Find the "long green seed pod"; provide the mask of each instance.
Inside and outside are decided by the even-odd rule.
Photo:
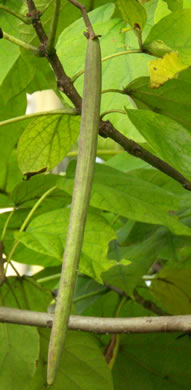
[[[101,92],[101,57],[99,40],[96,36],[93,40],[89,36],[86,57],[82,109],[82,113],[80,130],[79,151],[76,170],[73,194],[72,205],[65,249],[60,283],[55,313],[49,346],[48,365],[48,372],[47,381],[51,385],[54,381],[56,373],[61,357],[67,330],[68,323],[71,307],[73,294],[83,240],[86,219],[92,184],[96,153],[99,123]]]

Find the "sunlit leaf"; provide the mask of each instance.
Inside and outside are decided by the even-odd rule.
[[[150,84],[151,88],[158,88],[162,85],[167,81],[171,79],[176,78],[178,73],[179,72],[187,68],[189,66],[182,63],[176,51],[171,53],[167,54],[161,59],[153,60],[148,63],[150,76]]]
[[[144,48],[150,51],[153,55],[160,56],[161,52],[160,47],[157,47],[157,43],[161,41],[161,47],[163,46],[163,55],[171,49],[171,51],[178,51],[178,52],[183,63],[190,65],[191,61],[191,9],[184,9],[179,11],[174,12],[161,19],[151,30],[144,43]]]
[[[65,114],[61,115],[57,114],[52,116],[49,115],[34,119],[27,127],[19,140],[18,149],[18,161],[20,168],[23,173],[39,171],[45,167],[48,171],[59,163],[71,148],[75,141],[79,133],[80,119],[69,114]]]
[[[142,30],[143,29],[146,22],[147,17],[146,12],[144,8],[138,1],[134,0],[118,0],[117,3],[119,9],[121,13],[123,20],[131,25],[132,29],[138,25],[141,29]]]

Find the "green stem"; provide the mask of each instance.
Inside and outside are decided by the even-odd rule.
[[[44,15],[47,10],[50,6],[55,0],[50,0],[48,4],[45,6],[41,12],[41,15]]]
[[[5,237],[6,231],[9,223],[15,211],[15,209],[13,209],[9,214],[3,228],[1,236],[1,241],[3,241]]]
[[[18,277],[20,277],[20,275],[18,271],[12,262],[10,260],[10,263],[9,263],[13,270],[17,276]]]
[[[3,5],[0,5],[0,9],[14,16],[19,19],[26,24],[30,24],[32,23],[30,19],[27,17],[14,11],[11,9]]]
[[[55,0],[55,6],[53,16],[51,22],[48,41],[47,48],[47,50],[48,54],[52,54],[51,53],[54,49],[55,40],[57,27],[58,23],[59,14],[60,6],[60,0]]]
[[[13,209],[9,214],[3,228],[1,236],[1,240],[3,243],[3,239],[4,240],[8,225],[15,211],[15,209]],[[10,264],[10,265],[18,277],[20,277],[20,275],[16,268],[15,267],[11,261]]]
[[[116,53],[115,53],[109,56],[104,57],[101,61],[104,62],[108,60],[112,59],[116,57],[130,54],[134,54],[141,53],[141,50],[139,49],[136,49],[132,50],[124,51]],[[74,83],[80,76],[84,74],[84,69],[75,74],[71,79],[71,82]]]
[[[47,196],[56,189],[56,186],[54,186],[44,193],[41,197],[36,203],[31,210],[27,216],[20,229],[19,228],[19,232],[23,232],[27,226],[35,212],[40,205]],[[7,258],[7,261],[5,269],[5,274],[6,274],[8,266],[15,251],[19,243],[18,239],[17,241],[16,239],[9,254]]]
[[[104,116],[112,113],[120,113],[126,115],[128,114],[123,110],[119,109],[111,109],[113,110],[109,110],[102,113],[100,117],[100,120],[102,120]]]
[[[142,276],[142,279],[147,281],[154,280],[156,278],[156,274],[152,275],[146,275]]]
[[[102,294],[103,294],[109,291],[109,288],[103,287],[105,288],[103,288],[99,290],[95,291],[85,294],[73,299],[72,301],[73,303],[77,303],[78,302],[89,298],[92,297]]]
[[[40,52],[39,48],[38,48],[23,41],[11,35],[10,35],[3,31],[3,38],[20,47],[24,48],[24,49],[29,51],[33,53],[33,54],[37,56],[41,56],[41,52]]]
[[[120,150],[116,150],[108,149],[98,149],[96,153],[96,157],[97,156],[111,155],[111,156],[120,154],[120,153],[124,151]],[[78,151],[72,151],[74,152],[70,152],[65,156],[68,157],[74,157],[78,156]]]
[[[61,274],[59,273],[57,274],[51,275],[43,278],[37,279],[37,282],[40,283],[45,283],[52,280],[57,279],[59,279]]]
[[[108,90],[104,90],[103,89],[102,94],[107,93],[113,92],[116,93],[124,94],[126,93],[122,90],[116,89],[106,89]]]
[[[58,110],[45,111],[29,114],[20,116],[13,118],[0,122],[0,127],[8,125],[19,122],[20,121],[31,119],[32,119],[36,117],[51,115],[65,115],[63,114],[70,115],[78,115],[76,111],[75,110],[71,108],[71,110],[57,109]]]
[[[109,361],[108,365],[111,370],[112,370],[116,360],[118,354],[120,343],[120,334],[115,334],[112,336],[114,339],[114,347],[112,351],[112,356],[110,360]],[[120,312],[122,308],[126,302],[127,301],[127,297],[123,297],[125,296],[119,298],[119,300],[120,300],[115,314],[115,318],[119,317]]]

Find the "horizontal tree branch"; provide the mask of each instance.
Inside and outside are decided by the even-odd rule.
[[[130,154],[145,161],[146,162],[164,173],[178,182],[187,190],[191,190],[191,182],[187,179],[178,171],[170,165],[164,161],[154,155],[132,140],[126,137],[113,127],[112,123],[108,121],[100,121],[99,134],[105,138],[109,137],[119,144]],[[41,23],[40,18],[40,13],[36,8],[33,0],[27,0],[28,7],[30,16],[32,20],[32,24],[41,43],[41,49],[42,55],[46,56],[55,74],[57,81],[58,88],[63,92],[64,92],[74,105],[78,113],[81,113],[81,109],[82,99],[78,92],[74,86],[71,80],[66,74],[62,65],[57,55],[55,50],[50,54],[47,50],[48,38]],[[76,1],[72,1],[73,3]]]
[[[186,333],[191,332],[191,315],[170,316],[154,317],[117,318],[108,318],[79,316],[71,315],[69,322],[69,329],[97,333],[146,333],[169,332],[182,332]],[[5,307],[0,307],[0,322],[5,323],[10,323],[51,328],[53,320],[53,315],[48,313],[38,312]]]

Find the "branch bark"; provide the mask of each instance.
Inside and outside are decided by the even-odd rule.
[[[79,330],[88,332],[99,333],[146,333],[169,332],[182,332],[186,333],[191,332],[191,315],[170,316],[154,317],[117,318],[109,318],[77,316],[71,315],[69,322],[69,329],[74,330]],[[48,313],[31,311],[5,307],[0,307],[0,323],[10,323],[49,328],[52,327],[53,315]]]

